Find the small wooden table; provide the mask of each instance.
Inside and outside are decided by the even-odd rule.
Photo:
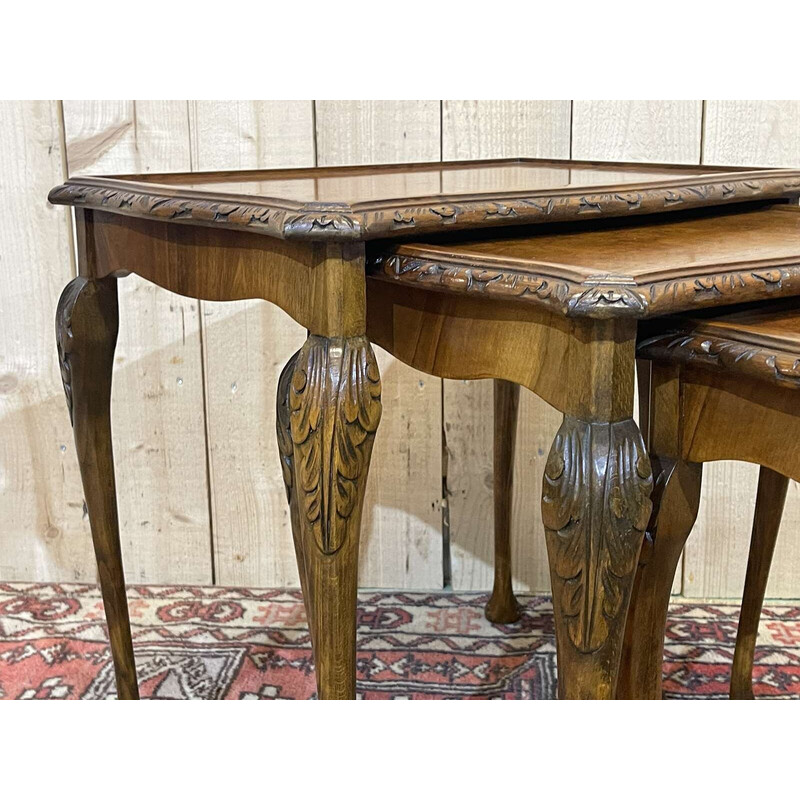
[[[118,322],[116,278],[133,272],[167,289],[202,300],[265,299],[278,305],[309,330],[308,340],[287,364],[279,380],[277,434],[321,698],[354,698],[357,566],[361,510],[372,445],[381,415],[380,378],[370,339],[413,366],[442,377],[500,379],[527,386],[565,414],[546,467],[543,501],[556,614],[560,693],[564,697],[613,697],[631,581],[650,510],[651,470],[643,442],[632,416],[636,327],[640,318],[698,307],[800,293],[800,237],[800,216],[779,210],[671,220],[674,212],[786,198],[800,195],[800,171],[724,169],[523,160],[237,173],[205,173],[73,179],[51,191],[50,201],[75,206],[80,276],[67,285],[57,309],[56,335],[104,598],[120,699],[138,697],[119,543],[110,420],[111,375]],[[487,228],[492,240],[390,244],[389,238],[460,232]],[[520,238],[520,225],[547,225]]]

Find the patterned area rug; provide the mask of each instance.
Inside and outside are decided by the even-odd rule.
[[[544,699],[557,695],[552,607],[547,597],[525,597],[522,621],[512,626],[493,626],[483,618],[485,595],[363,592],[359,604],[358,695],[365,699]],[[313,697],[315,688],[309,637],[300,593],[292,591],[186,587],[130,587],[129,601],[141,695],[156,699],[296,699]],[[0,697],[8,699],[98,699],[114,697],[115,689],[99,589],[85,585],[0,583]],[[684,603],[673,605],[667,632],[664,696],[674,698],[723,698],[727,693],[738,614],[737,605]],[[757,654],[755,694],[761,698],[800,697],[800,606],[773,604],[764,612]]]

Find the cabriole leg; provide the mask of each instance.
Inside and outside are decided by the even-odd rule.
[[[494,581],[493,590],[485,610],[486,618],[493,622],[504,624],[516,622],[520,616],[520,609],[512,588],[511,537],[511,515],[515,441],[516,437],[519,397],[519,386],[509,381],[495,380],[494,385],[494,564]]]
[[[567,699],[608,699],[615,698],[627,611],[642,542],[651,511],[652,472],[642,435],[633,418],[636,319],[614,318],[579,318],[574,321],[566,362],[559,365],[569,390],[563,405],[564,418],[548,456],[543,476],[542,509],[552,587],[557,649],[559,697]]]
[[[278,440],[291,508],[295,542],[314,650],[319,699],[354,699],[356,683],[356,616],[358,549],[362,508],[372,447],[381,414],[381,386],[377,363],[366,337],[334,338],[312,335],[287,366],[280,380],[278,403]]]
[[[651,510],[652,473],[641,435],[633,419],[610,423],[588,422],[566,415],[549,455],[543,480],[542,510],[551,575],[558,656],[559,697],[566,699],[608,699],[614,698],[628,604],[642,541]]]
[[[735,699],[753,699],[752,676],[755,649],[761,612],[788,487],[789,479],[765,467],[761,466],[743,599],[738,628],[730,690],[730,698]]]
[[[115,671],[118,699],[139,699],[129,620],[120,545],[111,430],[110,407],[113,361],[118,329],[117,283],[113,277],[100,280],[77,277],[66,286],[58,305],[56,320],[56,336],[62,377],[73,426],[75,442],[96,558]]]
[[[661,699],[664,643],[665,631],[669,604],[675,573],[686,541],[696,520],[701,495],[702,465],[667,459],[655,463],[657,476],[654,497],[654,513],[642,548],[629,610],[617,694],[619,699]]]

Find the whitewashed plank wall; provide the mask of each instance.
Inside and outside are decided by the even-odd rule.
[[[524,156],[721,164],[800,165],[800,102],[790,101],[66,101],[0,102],[0,276],[4,290],[0,295],[0,580],[95,580],[95,569],[52,334],[52,319],[59,291],[75,271],[68,213],[45,203],[48,189],[70,174],[254,168]],[[273,434],[275,381],[284,363],[304,339],[304,331],[283,312],[264,303],[196,303],[129,277],[122,282],[120,339],[117,350],[113,413],[124,554],[129,581],[264,586],[297,585],[297,576]],[[438,590],[448,574],[457,590],[486,589],[491,585],[491,383],[442,381],[422,375],[379,351],[386,413],[377,439],[366,502],[361,585]],[[698,526],[685,553],[681,588],[687,596],[737,596],[741,590],[757,474],[752,466],[723,463],[706,467],[706,488]],[[552,408],[523,391],[514,496],[515,581],[519,589],[549,590],[538,498],[542,465],[560,418]],[[800,597],[800,491],[792,485],[768,594],[780,597]]]

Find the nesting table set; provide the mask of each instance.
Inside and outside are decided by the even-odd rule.
[[[739,401],[774,405],[772,384],[800,386],[800,329],[795,330],[792,297],[800,294],[800,172],[531,160],[72,179],[50,192],[50,201],[75,207],[80,275],[65,288],[56,315],[58,348],[99,570],[120,699],[138,697],[119,540],[110,421],[111,376],[118,321],[116,279],[132,272],[173,292],[204,300],[262,299],[275,303],[309,330],[305,344],[287,363],[277,385],[277,438],[314,653],[319,698],[340,699],[355,697],[357,560],[362,507],[372,446],[382,414],[380,377],[372,343],[427,374],[454,379],[495,378],[496,581],[487,616],[501,622],[515,618],[508,539],[510,483],[518,386],[525,386],[564,414],[544,469],[542,509],[552,582],[561,698],[657,697],[666,602],[663,588],[694,520],[700,461],[727,458],[752,460],[783,476],[795,477],[791,451],[782,461],[744,435],[741,448],[731,448],[730,416]],[[735,323],[718,323],[714,337],[693,318],[725,305],[760,302],[759,309],[779,308],[789,321],[782,326],[745,319],[756,331],[731,344]],[[653,470],[643,436],[633,418],[638,335],[641,358],[653,359],[652,386],[642,392],[655,454]],[[765,581],[763,557],[752,569],[751,604],[757,619]],[[763,471],[762,512],[786,486]],[[730,387],[713,383],[721,367],[740,371]],[[691,322],[650,320],[692,312]],[[791,412],[774,408],[773,425]]]

